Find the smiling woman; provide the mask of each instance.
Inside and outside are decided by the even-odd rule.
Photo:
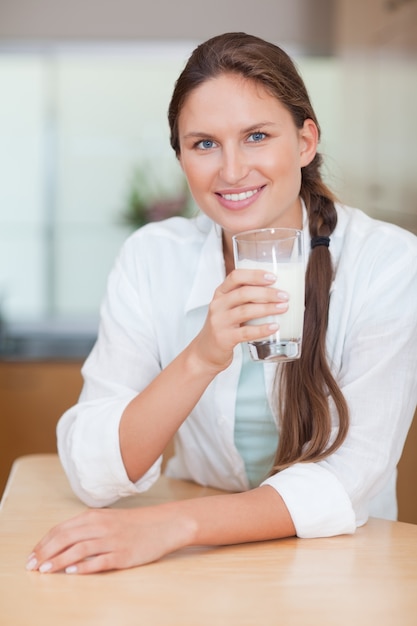
[[[317,125],[310,119],[304,120],[301,128],[297,128],[289,111],[261,85],[232,73],[225,73],[206,82],[191,92],[184,102],[178,120],[178,157],[187,179],[194,198],[199,207],[216,222],[222,224],[224,236],[224,254],[229,267],[233,266],[231,237],[238,232],[263,227],[302,227],[302,212],[299,192],[301,181],[301,169],[313,160],[316,153],[318,138]]]
[[[308,538],[354,533],[373,513],[390,519],[396,516],[395,476],[397,466],[417,401],[417,238],[400,228],[375,221],[359,210],[337,202],[322,177],[318,122],[302,78],[285,50],[246,33],[224,33],[201,44],[193,52],[175,84],[169,108],[171,142],[201,214],[191,219],[176,217],[142,227],[126,240],[111,272],[103,305],[98,339],[83,368],[84,386],[78,403],[65,412],[58,425],[58,453],[75,493],[87,504],[98,509],[131,494],[146,490],[159,478],[165,446],[174,438],[174,454],[165,468],[168,475],[223,489],[228,493],[210,498],[180,501],[138,509],[89,511],[50,530],[29,555],[28,569],[46,572],[88,573],[145,564],[185,546],[232,544],[293,536]],[[283,365],[274,361],[254,364],[245,352],[247,342],[258,342],[280,326],[280,316],[295,304],[271,270],[232,267],[229,238],[236,232],[269,226],[297,229],[307,248],[304,330],[301,354]],[[269,315],[279,319],[270,326]],[[266,426],[258,437],[259,424]]]

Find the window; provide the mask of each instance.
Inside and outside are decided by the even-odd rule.
[[[158,184],[165,194],[177,195],[183,182],[182,174],[169,142],[167,108],[175,81],[194,45],[190,43],[175,44],[154,43],[134,46],[127,45],[43,47],[36,50],[18,49],[0,50],[0,300],[0,309],[7,321],[53,318],[80,318],[97,317],[108,274],[122,242],[133,228],[123,219],[132,176],[138,168]],[[334,86],[336,72],[333,58],[299,60],[303,76],[314,87],[313,99],[326,136],[336,145],[337,90]]]
[[[140,167],[169,194],[175,195],[183,181],[181,171],[169,143],[167,109],[174,82],[189,52],[188,46],[148,46],[46,50],[25,52],[7,51],[0,55],[0,180],[0,306],[7,318],[24,319],[46,316],[79,316],[96,314],[103,294],[107,275],[122,242],[133,228],[124,219],[131,178]]]

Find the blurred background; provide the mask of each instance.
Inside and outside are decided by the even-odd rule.
[[[79,368],[95,339],[100,303],[104,293],[107,276],[123,240],[142,222],[176,212],[188,213],[194,210],[168,139],[167,108],[175,80],[196,43],[225,31],[243,30],[280,44],[295,60],[306,83],[322,127],[321,152],[325,155],[325,179],[344,202],[361,208],[370,215],[399,224],[417,234],[417,0],[255,0],[155,0],[151,3],[129,0],[0,0],[0,438],[0,493],[2,465],[7,471],[16,454],[49,450],[55,446],[54,426],[61,412],[76,400],[81,384]]]

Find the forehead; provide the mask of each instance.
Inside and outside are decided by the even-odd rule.
[[[183,103],[179,117],[179,125],[183,127],[193,123],[200,123],[223,119],[234,120],[257,117],[281,115],[287,111],[278,98],[270,93],[264,85],[259,82],[241,75],[228,73],[207,80],[191,91]]]

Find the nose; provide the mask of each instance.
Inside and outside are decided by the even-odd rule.
[[[244,151],[238,146],[234,145],[232,146],[223,146],[220,173],[222,179],[226,184],[234,185],[246,177],[249,171],[249,166]]]

